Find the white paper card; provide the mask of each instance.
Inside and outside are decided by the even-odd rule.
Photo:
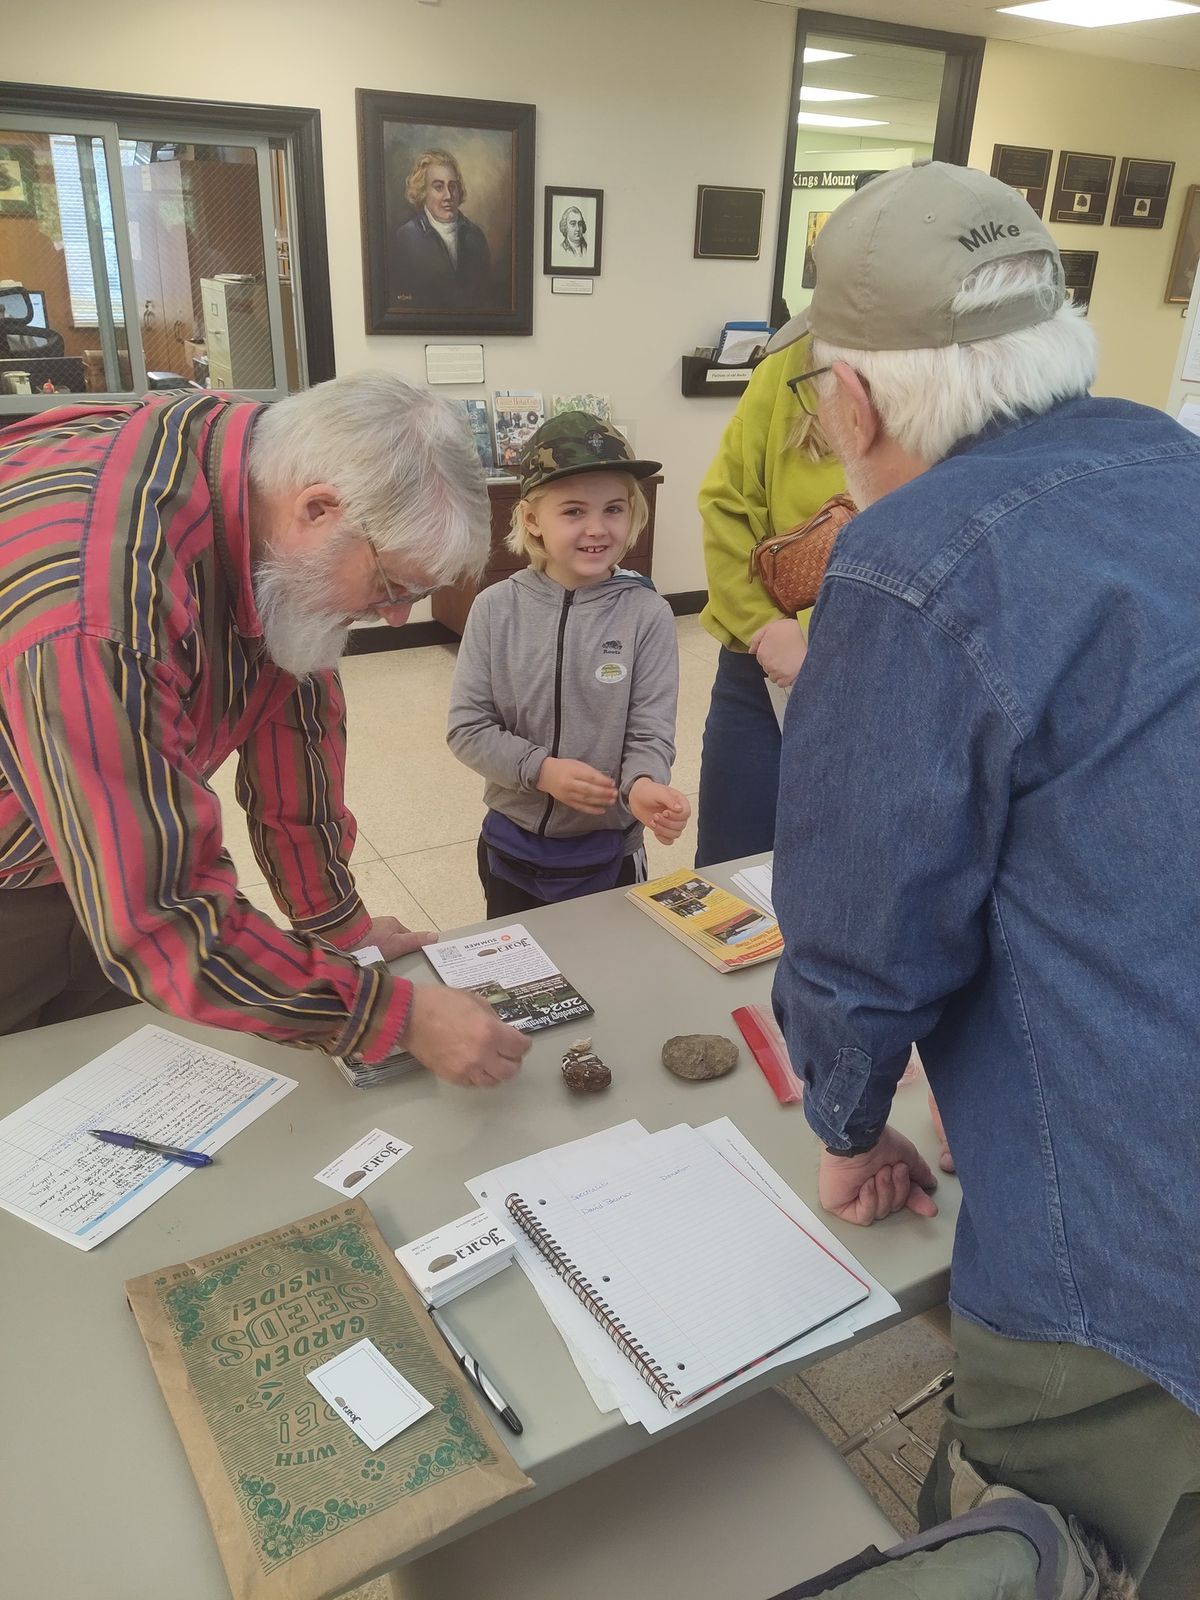
[[[383,962],[382,952],[377,946],[369,945],[352,952],[352,956],[360,965],[365,967]]]
[[[370,1339],[365,1338],[308,1374],[309,1381],[369,1448],[376,1450],[432,1410],[432,1404],[421,1395],[382,1354]]]
[[[411,1145],[378,1129],[373,1129],[314,1177],[341,1194],[354,1196],[412,1150]]]
[[[427,344],[425,348],[427,375],[428,384],[478,384],[484,382],[484,345],[480,344]]]
[[[1200,399],[1190,398],[1184,402],[1179,412],[1178,419],[1179,423],[1194,434],[1200,437]]]

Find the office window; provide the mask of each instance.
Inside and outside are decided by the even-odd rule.
[[[195,385],[269,399],[301,387],[307,380],[305,343],[290,219],[296,214],[289,140],[249,130],[130,120],[98,121],[0,113],[0,415],[46,408],[71,395],[122,396]]]

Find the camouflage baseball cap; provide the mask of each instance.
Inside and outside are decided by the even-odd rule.
[[[626,438],[609,423],[583,411],[570,411],[546,420],[530,439],[517,465],[522,496],[545,484],[584,472],[602,470],[625,472],[637,479],[649,477],[661,470],[661,462],[636,459]]]

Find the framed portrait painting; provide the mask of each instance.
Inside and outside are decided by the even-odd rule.
[[[596,276],[600,275],[603,213],[603,191],[576,187],[547,187],[545,191],[543,272],[559,276]]]
[[[357,94],[366,323],[368,333],[528,333],[532,332],[534,109],[533,105],[358,89]]]

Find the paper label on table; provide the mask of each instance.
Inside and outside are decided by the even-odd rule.
[[[92,1128],[120,1129],[175,1147],[195,1149],[211,1155],[294,1088],[297,1081],[153,1025],[146,1025],[0,1121],[0,1206],[78,1248],[91,1249],[125,1225],[176,1184],[199,1170],[205,1182],[219,1181],[219,1169],[197,1169],[146,1151],[124,1149],[96,1141],[87,1131]]]
[[[376,1128],[359,1139],[352,1147],[315,1175],[316,1179],[342,1194],[354,1196],[411,1151],[412,1146],[404,1141]]]
[[[352,952],[352,956],[360,965],[365,967],[384,962],[381,950],[377,946],[369,945]]]
[[[369,1338],[365,1338],[328,1362],[308,1373],[309,1381],[370,1449],[376,1450],[432,1410],[432,1404],[421,1395],[383,1355]]]

